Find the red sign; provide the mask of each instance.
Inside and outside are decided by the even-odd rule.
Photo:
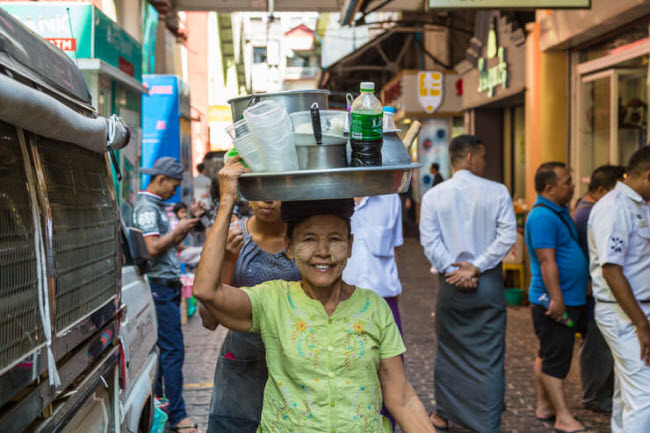
[[[401,97],[402,92],[401,85],[401,79],[395,80],[392,84],[384,88],[383,93],[383,99],[382,103],[385,105],[390,105]]]
[[[135,68],[133,64],[129,62],[120,56],[118,58],[118,69],[133,77],[134,77],[135,72]]]
[[[56,46],[60,49],[64,51],[76,51],[76,39],[72,38],[45,38],[50,42]]]

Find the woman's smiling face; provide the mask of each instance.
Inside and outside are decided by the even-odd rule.
[[[317,215],[307,219],[296,226],[287,253],[289,257],[294,259],[304,282],[315,288],[332,288],[336,282],[340,280],[344,269],[351,254],[352,238],[349,234],[346,222],[342,219],[333,215]]]

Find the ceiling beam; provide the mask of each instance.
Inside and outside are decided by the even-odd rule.
[[[212,11],[225,13],[240,12],[265,12],[269,10],[267,0],[174,0],[177,9],[187,11]],[[340,12],[340,7],[337,0],[274,0],[274,12],[304,12],[308,11],[321,12]]]
[[[268,0],[170,0],[178,11],[211,11],[227,13],[238,12],[265,12],[269,10],[268,4]],[[341,0],[274,0],[274,12],[305,12],[309,11],[320,12],[341,12]],[[381,8],[380,11],[392,12],[408,10],[422,10],[423,0],[393,0]]]

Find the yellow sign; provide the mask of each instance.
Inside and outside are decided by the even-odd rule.
[[[209,122],[232,122],[232,114],[230,106],[221,106],[215,105],[209,107],[208,116]]]
[[[435,112],[441,105],[443,97],[443,82],[444,76],[442,72],[432,71],[422,71],[418,73],[418,100],[426,112],[430,114]]]

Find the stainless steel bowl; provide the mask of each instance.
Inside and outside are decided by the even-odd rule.
[[[412,162],[411,164],[372,167],[356,167],[333,169],[270,173],[247,173],[241,176],[239,184],[240,193],[248,200],[257,201],[273,200],[292,201],[326,199],[347,198],[403,192],[407,190],[411,179],[412,173],[422,165]]]
[[[331,93],[327,90],[316,89],[314,90],[296,90],[271,93],[261,93],[237,97],[229,100],[230,105],[234,122],[241,119],[244,111],[247,107],[262,100],[273,100],[282,103],[286,108],[288,113],[309,110],[311,105],[315,102],[319,104],[319,109],[328,109],[328,97]]]
[[[317,170],[347,167],[348,161],[346,148],[347,138],[340,136],[322,134],[322,145],[317,145],[313,134],[303,133],[294,133],[294,142],[296,146],[299,168],[301,170]]]
[[[308,145],[297,145],[296,149],[298,160],[300,170],[320,170],[325,169],[347,167],[348,163],[346,149],[347,139],[339,143],[328,144],[324,143],[320,145],[316,144]]]

